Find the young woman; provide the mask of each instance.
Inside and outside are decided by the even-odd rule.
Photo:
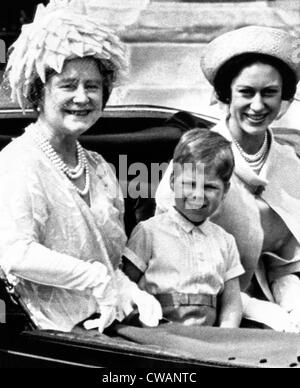
[[[202,59],[202,69],[207,79],[213,85],[217,98],[227,107],[227,116],[214,129],[232,142],[236,165],[230,189],[222,207],[211,219],[235,236],[246,273],[241,280],[242,290],[259,299],[251,299],[243,293],[244,316],[259,320],[278,330],[291,330],[290,321],[293,322],[293,331],[300,322],[300,281],[297,275],[300,269],[300,162],[292,148],[275,142],[270,126],[281,111],[282,103],[293,100],[300,73],[300,68],[295,55],[295,40],[287,32],[267,27],[251,26],[224,34],[210,43]],[[172,194],[168,188],[168,174],[166,174],[157,191],[157,203],[158,211],[163,211],[173,203]],[[262,298],[271,300],[273,304],[258,302]],[[169,174],[172,169],[170,165]]]

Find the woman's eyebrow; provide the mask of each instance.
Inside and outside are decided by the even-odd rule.
[[[278,84],[269,84],[271,85],[267,85],[264,89],[271,88],[277,88],[275,89],[280,88],[280,85]]]
[[[245,84],[236,84],[235,87],[242,88],[250,88],[251,89],[255,87]]]
[[[102,79],[94,78],[95,79],[92,78],[90,79],[86,79],[85,82],[94,82],[100,85],[102,84]]]
[[[76,80],[76,78],[74,77],[67,77],[69,78],[65,77],[67,78],[60,78],[58,81],[58,83],[71,82],[75,82]]]
[[[62,78],[58,80],[58,83],[75,82],[79,80],[75,77],[65,77],[67,78]],[[94,82],[99,84],[100,85],[102,84],[102,80],[100,80],[97,78],[88,78],[83,80],[85,82]]]
[[[261,89],[263,90],[269,88],[278,88],[281,86],[277,83],[271,83],[273,84],[266,85]],[[252,86],[244,84],[238,84],[234,86],[238,88],[255,89],[255,86]]]

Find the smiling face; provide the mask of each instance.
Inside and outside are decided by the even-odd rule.
[[[171,181],[171,187],[174,191],[175,195],[175,209],[186,218],[193,223],[198,224],[202,223],[216,211],[220,205],[229,187],[229,184],[225,184],[220,177],[217,176],[215,167],[205,168],[203,164],[199,163],[196,168],[188,164],[187,168],[181,168],[181,171],[176,171],[176,167],[174,170],[174,177]]]
[[[45,85],[44,95],[41,107],[40,119],[46,123],[48,128],[56,135],[76,137],[76,138],[87,130],[97,121],[101,114],[103,105],[103,94],[102,77],[96,62],[93,58],[76,58],[66,62],[61,73],[53,75]]]
[[[231,85],[231,101],[229,107],[230,116],[229,123],[229,127],[234,137],[242,144],[244,139],[249,140],[249,136],[263,139],[266,131],[269,126],[277,116],[280,110],[282,99],[282,79],[278,71],[273,67],[269,65],[260,63],[255,63],[243,69],[237,77],[233,81]]]

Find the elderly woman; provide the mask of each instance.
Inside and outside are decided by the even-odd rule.
[[[205,76],[213,86],[217,99],[226,106],[227,116],[214,129],[232,142],[236,166],[230,189],[223,205],[211,219],[235,236],[246,273],[242,279],[244,316],[264,323],[277,330],[300,330],[300,281],[297,275],[300,269],[300,162],[291,146],[276,144],[270,125],[293,98],[300,75],[300,68],[295,51],[298,42],[286,32],[273,28],[251,26],[229,32],[217,38],[208,45],[201,64]],[[173,204],[172,194],[168,188],[168,181],[172,168],[171,164],[157,191],[157,212],[164,211]],[[271,301],[272,303],[260,301],[263,299]]]
[[[89,129],[99,118],[113,87],[121,81],[127,67],[124,48],[116,35],[108,28],[99,26],[97,22],[68,2],[55,3],[46,7],[39,5],[33,24],[23,26],[22,33],[15,43],[7,65],[6,75],[11,87],[13,99],[18,101],[22,108],[32,105],[38,113],[37,121],[26,128],[23,135],[8,145],[0,154],[0,264],[9,278],[13,282],[39,328],[70,331],[79,323],[85,322],[85,328],[98,328],[100,332],[116,319],[121,320],[137,306],[140,313],[140,320],[145,324],[151,326],[157,325],[161,315],[160,305],[153,297],[141,291],[118,268],[126,241],[123,223],[123,199],[115,176],[109,166],[99,154],[85,150],[78,141],[79,136]]]

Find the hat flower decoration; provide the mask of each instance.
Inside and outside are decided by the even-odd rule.
[[[65,61],[78,57],[92,56],[102,61],[103,65],[114,72],[114,86],[119,86],[126,80],[128,69],[128,58],[125,47],[114,30],[89,14],[83,0],[53,0],[46,6],[39,3],[33,22],[29,24],[23,25],[20,35],[10,49],[10,53],[5,74],[11,89],[11,99],[19,104],[24,110],[28,102],[28,94],[32,83],[38,76],[44,84],[46,80],[46,70],[50,68],[58,73],[62,71]]]

